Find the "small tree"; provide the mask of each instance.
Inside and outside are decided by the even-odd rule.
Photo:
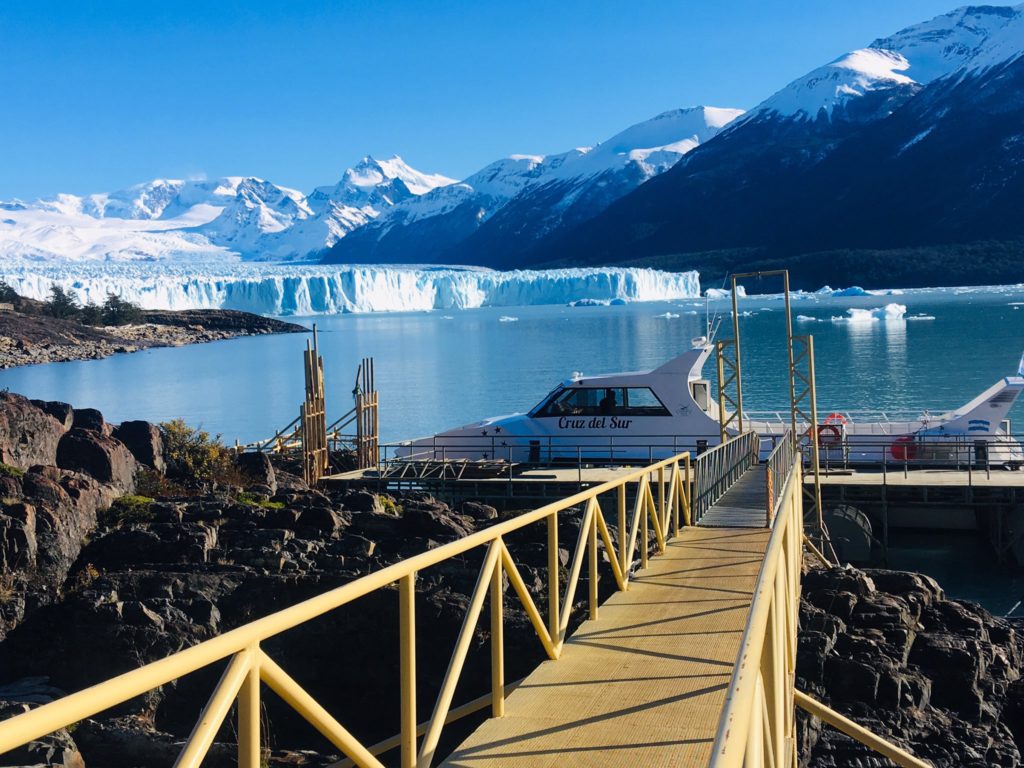
[[[76,316],[79,311],[79,306],[75,298],[58,285],[52,285],[50,291],[51,296],[48,301],[44,303],[44,312],[48,315],[57,318],[71,318]]]
[[[142,315],[141,307],[124,299],[113,293],[108,293],[107,298],[103,306],[103,324],[108,325],[124,325],[140,322]]]
[[[19,294],[4,280],[0,280],[0,302],[17,304],[20,298]]]
[[[79,314],[79,318],[82,323],[93,326],[99,326],[104,324],[103,309],[92,301],[89,301],[81,307]]]

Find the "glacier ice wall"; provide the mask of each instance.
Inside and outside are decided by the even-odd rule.
[[[476,268],[215,263],[148,263],[102,262],[46,263],[22,261],[0,265],[0,276],[23,295],[45,300],[53,284],[62,286],[82,301],[102,302],[110,291],[147,309],[234,309],[270,315],[307,315],[386,311],[415,311],[566,303],[582,300],[656,301],[700,297],[700,285],[698,272],[675,273],[635,268],[598,268],[500,272]]]

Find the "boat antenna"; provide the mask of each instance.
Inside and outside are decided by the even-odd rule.
[[[713,316],[710,316],[710,297],[705,290],[705,307],[706,329],[706,334],[709,344],[713,342],[721,323],[721,319],[717,307]],[[723,278],[721,284],[721,290],[724,290],[728,279],[728,273]]]

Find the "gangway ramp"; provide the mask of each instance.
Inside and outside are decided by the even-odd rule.
[[[752,592],[770,535],[768,529],[690,527],[668,543],[665,554],[651,560],[648,568],[632,578],[628,592],[618,592],[601,605],[600,620],[584,622],[567,642],[559,661],[545,661],[506,699],[505,716],[488,720],[448,758],[447,766],[620,766],[624,765],[707,766],[750,607]],[[763,489],[756,513],[764,520]]]
[[[543,662],[506,700],[504,717],[487,720],[443,764],[455,768],[502,766],[619,766],[624,765],[695,766],[708,764],[751,606],[754,588],[767,548],[765,465],[750,465],[703,515],[697,526],[687,527],[667,543],[666,551],[631,579],[628,591],[617,592],[601,605],[600,621],[585,621],[566,642],[559,660]]]

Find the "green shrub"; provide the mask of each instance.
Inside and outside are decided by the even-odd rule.
[[[402,505],[398,504],[395,500],[388,496],[381,495],[378,498],[383,509],[388,514],[394,516],[402,515],[403,509]]]
[[[20,299],[19,295],[5,280],[0,280],[0,302],[18,304]]]
[[[240,487],[245,485],[245,479],[234,463],[230,450],[222,444],[219,436],[212,436],[206,431],[190,427],[181,418],[159,424],[164,444],[164,456],[168,466],[167,475],[186,484],[205,486],[214,484]]]
[[[155,499],[149,497],[136,495],[126,495],[115,500],[108,509],[100,512],[100,523],[106,527],[113,528],[129,525],[150,522],[153,517],[151,506]]]
[[[18,468],[4,463],[0,463],[0,476],[16,478],[24,477],[25,471]]]
[[[257,502],[257,506],[266,509],[282,509],[287,505],[283,502],[278,502],[267,500]]]
[[[142,468],[136,474],[136,493],[141,496],[151,497],[155,499],[170,496],[188,496],[193,495],[184,486],[169,479],[159,472],[149,468]]]

